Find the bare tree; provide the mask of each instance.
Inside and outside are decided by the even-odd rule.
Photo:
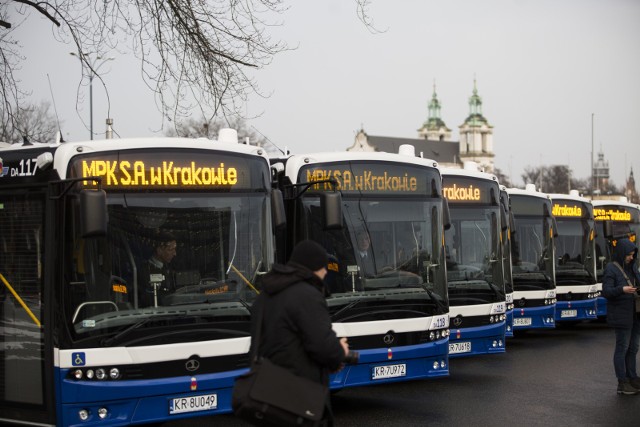
[[[175,127],[166,131],[164,135],[173,137],[176,136],[191,138],[195,138],[202,137],[212,139],[216,138],[221,128],[230,128],[235,129],[238,133],[238,137],[239,141],[244,142],[248,140],[251,145],[261,145],[264,141],[264,137],[258,135],[254,130],[250,129],[246,121],[241,118],[232,118],[228,119],[216,118],[210,120],[205,118],[199,120],[191,118],[177,122]]]
[[[265,148],[268,153],[276,156],[283,153],[276,145],[254,129],[249,126],[247,122],[242,118],[236,117],[226,119],[220,118],[216,118],[209,120],[205,118],[199,120],[191,118],[177,122],[175,127],[166,131],[164,135],[173,137],[178,136],[192,138],[205,137],[203,138],[216,139],[221,128],[230,128],[235,129],[238,133],[238,138],[239,142],[257,146]]]
[[[33,142],[48,143],[54,142],[55,137],[59,126],[55,116],[50,113],[50,107],[48,102],[43,102],[38,105],[32,105],[22,108],[13,108],[13,114],[15,119],[7,123],[0,124],[0,141],[11,143],[17,143],[25,141]],[[5,108],[0,108],[1,111]]]
[[[552,165],[545,168],[545,177],[544,181],[545,187],[545,191],[549,193],[553,193],[568,194],[571,189],[570,186],[570,168],[566,165]]]
[[[543,173],[542,168],[538,167],[538,168],[528,166],[524,168],[524,173],[520,176],[525,184],[535,184],[536,188],[539,189],[541,185],[541,174]]]
[[[204,115],[211,117],[217,113],[226,114],[238,111],[238,101],[244,101],[250,92],[259,92],[256,83],[246,72],[251,69],[258,69],[269,64],[274,54],[287,49],[286,44],[272,40],[267,31],[270,25],[279,25],[280,13],[286,10],[282,0],[215,0],[201,1],[179,0],[147,0],[109,1],[61,0],[54,2],[40,2],[28,0],[3,1],[0,5],[0,21],[8,25],[20,23],[35,13],[45,17],[51,22],[54,35],[60,42],[73,44],[86,72],[85,79],[92,75],[100,80],[100,74],[93,69],[89,53],[98,56],[110,51],[131,52],[141,61],[142,75],[145,82],[156,95],[156,103],[169,120],[175,120],[194,107],[199,107]],[[0,88],[4,105],[18,105],[24,93],[20,91],[14,74],[21,61],[27,59],[20,55],[20,43],[11,36],[13,27],[0,32],[0,55],[3,67],[0,71]],[[3,121],[14,119],[13,110],[5,106]]]
[[[495,167],[493,173],[498,179],[499,184],[503,185],[506,187],[512,187],[512,184],[508,176],[503,173],[501,169]]]
[[[16,119],[12,106],[19,105],[26,94],[20,88],[14,73],[25,58],[20,55],[20,43],[12,37],[13,29],[32,15],[41,15],[50,21],[54,36],[61,42],[74,45],[82,64],[85,79],[96,77],[104,84],[91,59],[113,50],[123,53],[131,52],[140,60],[143,79],[156,96],[156,103],[166,119],[175,122],[190,115],[192,108],[199,108],[204,117],[224,116],[237,114],[250,93],[261,93],[255,81],[246,72],[267,66],[275,54],[288,49],[286,43],[272,39],[268,30],[273,26],[281,25],[281,14],[287,10],[286,0],[120,0],[106,1],[84,0],[60,0],[53,2],[42,2],[35,0],[8,0],[0,3],[0,100],[4,105],[2,123]],[[358,16],[367,28],[375,32],[368,9],[372,0],[355,0]]]

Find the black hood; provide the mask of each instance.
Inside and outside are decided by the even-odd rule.
[[[327,292],[325,287],[323,281],[310,270],[302,265],[292,262],[290,262],[285,265],[279,264],[274,264],[272,270],[264,276],[262,283],[262,287],[265,293],[271,295],[275,294],[292,285],[301,282],[307,282],[315,287],[327,297]]]
[[[627,254],[634,252],[634,262],[636,258],[638,250],[636,246],[628,239],[621,239],[617,241],[617,243],[613,255],[613,261],[618,262],[622,266],[624,266],[624,261]]]

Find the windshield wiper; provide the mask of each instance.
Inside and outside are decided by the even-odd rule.
[[[245,308],[250,312],[251,307],[246,301],[241,298],[237,297],[224,299],[218,299],[214,297],[210,296],[203,295],[202,298],[192,301],[178,302],[170,305],[173,307],[201,304],[222,303],[235,302],[239,302]]]
[[[157,315],[144,318],[133,324],[124,329],[112,337],[103,339],[100,343],[105,347],[110,347],[117,341],[151,321],[172,319],[178,317],[185,317],[187,312],[177,312],[179,313]]]
[[[366,296],[362,296],[356,300],[351,302],[340,309],[331,315],[332,319],[336,318],[338,315],[352,308],[365,300],[370,301],[378,300],[382,300],[385,298]]]
[[[429,289],[427,285],[423,282],[421,285],[424,290],[426,291],[429,296],[434,302],[438,308],[439,309],[446,312],[446,308],[442,302],[438,299],[438,295],[436,293]]]

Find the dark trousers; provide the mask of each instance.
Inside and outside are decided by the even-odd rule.
[[[615,333],[616,341],[613,361],[616,377],[620,380],[630,379],[638,377],[636,369],[637,361],[637,356],[640,346],[640,321],[636,316],[632,328],[615,328]]]

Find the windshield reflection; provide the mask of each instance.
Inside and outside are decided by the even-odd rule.
[[[69,255],[73,261],[65,297],[66,316],[72,324],[72,330],[83,336],[110,334],[116,337],[123,332],[157,326],[161,319],[166,327],[190,317],[206,317],[209,321],[248,320],[250,302],[256,297],[256,282],[270,264],[273,255],[263,243],[268,240],[264,231],[270,230],[267,198],[264,194],[223,196],[148,194],[110,194],[108,201],[109,228],[107,237],[83,239],[73,235],[74,247]],[[117,344],[117,339],[111,339],[106,344]]]
[[[446,284],[443,265],[444,256],[441,240],[442,233],[439,219],[439,203],[416,200],[412,201],[386,198],[376,199],[343,198],[344,227],[340,230],[326,231],[322,229],[320,206],[318,198],[307,197],[304,202],[304,211],[308,218],[306,222],[310,238],[320,242],[327,250],[330,261],[325,281],[332,295],[327,302],[334,312],[342,310],[341,306],[355,306],[354,301],[366,299],[376,305],[386,305],[408,300],[431,300],[427,307],[419,301],[417,307],[411,308],[425,316],[445,312],[448,306]]]

